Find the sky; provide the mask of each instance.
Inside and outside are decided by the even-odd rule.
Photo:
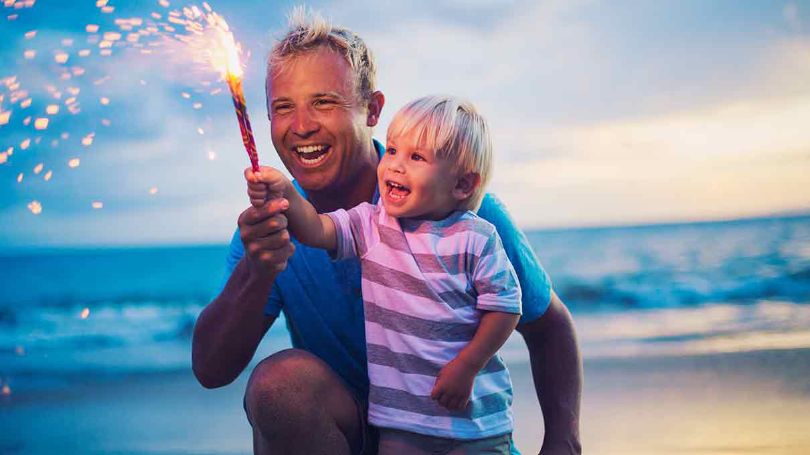
[[[438,1],[392,2],[348,0],[306,3],[334,22],[360,33],[377,57],[379,86],[387,102],[375,136],[382,139],[393,112],[410,100],[430,93],[450,93],[471,99],[491,123],[495,151],[495,171],[489,190],[504,200],[518,224],[525,229],[700,221],[810,212],[810,1]],[[129,43],[121,19],[166,20],[169,11],[195,4],[177,1],[6,0],[0,6],[0,191],[0,249],[28,247],[224,243],[231,237],[239,213],[248,205],[242,173],[248,163],[226,87],[212,71],[192,61],[192,52],[183,43],[150,47],[151,35]],[[245,94],[262,164],[282,167],[270,142],[263,86],[263,62],[274,40],[283,34],[287,15],[297,2],[211,1],[210,6],[227,20],[246,53]],[[47,128],[36,129],[36,119],[48,118]]]

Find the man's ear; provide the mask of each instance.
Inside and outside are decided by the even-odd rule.
[[[368,110],[367,119],[367,126],[372,127],[376,126],[379,121],[381,113],[383,107],[385,102],[385,98],[382,92],[377,91],[372,94],[367,106]]]
[[[453,189],[452,193],[455,198],[460,201],[464,200],[470,197],[480,184],[481,180],[480,174],[473,172],[467,172],[460,175],[457,180],[455,187]]]

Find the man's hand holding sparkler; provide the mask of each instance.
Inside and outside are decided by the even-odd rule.
[[[240,235],[245,251],[249,266],[262,275],[269,274],[275,275],[286,267],[287,261],[294,251],[294,247],[290,240],[290,235],[287,229],[287,218],[284,213],[289,208],[289,201],[281,197],[269,198],[268,194],[285,194],[274,187],[271,192],[267,184],[259,180],[259,175],[249,168],[245,170],[245,177],[248,183],[248,192],[251,202],[251,207],[242,212],[238,220]],[[263,170],[271,170],[277,173],[282,178],[287,179],[273,168],[264,167]],[[279,190],[284,181],[278,180]]]

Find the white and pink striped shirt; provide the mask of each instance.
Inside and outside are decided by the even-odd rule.
[[[521,314],[521,291],[513,268],[505,253],[494,226],[471,212],[456,211],[441,221],[398,219],[387,215],[383,206],[364,203],[349,210],[339,210],[328,214],[335,224],[338,238],[335,260],[358,256],[361,262],[370,391],[369,398],[369,423],[379,427],[399,429],[434,436],[459,439],[478,439],[509,433],[513,428],[511,379],[499,355],[494,356],[476,376],[469,405],[463,411],[449,411],[430,398],[439,370],[457,355],[476,333],[483,310]]]

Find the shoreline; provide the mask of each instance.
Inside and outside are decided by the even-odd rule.
[[[742,452],[764,454],[810,453],[810,384],[806,379],[810,370],[810,349],[635,358],[586,359],[581,421],[583,449],[588,454],[722,454]],[[5,430],[0,437],[0,453],[82,453],[234,454],[251,452],[250,429],[242,411],[242,395],[249,374],[243,373],[232,385],[210,391],[199,386],[189,370],[154,373],[113,374],[96,377],[74,375],[60,387],[50,387],[48,391],[22,388],[0,399],[0,424]],[[537,453],[542,440],[542,418],[533,387],[528,361],[508,361],[514,384],[515,442],[523,454]]]

